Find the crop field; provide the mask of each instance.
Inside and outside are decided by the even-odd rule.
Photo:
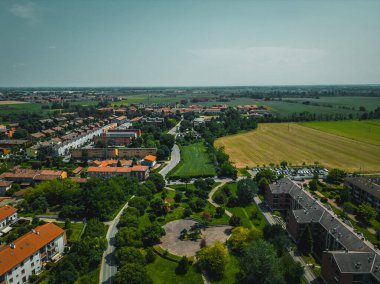
[[[357,171],[365,173],[380,173],[380,152],[379,139],[376,145],[349,138],[315,129],[294,123],[274,123],[272,124],[260,124],[257,130],[251,131],[246,133],[223,137],[216,141],[216,146],[220,147],[224,146],[232,161],[239,167],[250,166],[248,167],[268,165],[271,163],[278,164],[284,160],[293,165],[300,165],[305,162],[307,164],[312,164],[316,161],[328,168],[340,168],[352,172]],[[353,135],[354,131],[350,133]]]
[[[214,166],[211,162],[207,153],[206,154],[206,149],[203,143],[197,143],[181,147],[181,162],[174,168],[172,173],[170,173],[170,177],[182,177],[187,176],[191,177],[202,176],[212,176],[216,175],[216,171]]]
[[[310,122],[300,123],[301,125],[322,131],[341,136],[366,143],[380,146],[380,120],[368,120],[358,121],[344,121],[322,122]]]

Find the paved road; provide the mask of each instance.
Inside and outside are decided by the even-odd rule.
[[[319,282],[317,278],[314,274],[312,270],[305,262],[301,256],[295,255],[294,251],[292,249],[288,248],[289,253],[294,260],[300,263],[304,268],[305,272],[304,277],[307,283],[317,284]],[[268,207],[256,196],[254,200],[260,210],[264,216],[267,222],[272,225],[277,223],[276,220],[271,213]],[[282,225],[283,225],[282,222],[278,222]]]
[[[173,136],[177,137],[179,128],[183,119],[181,119],[177,125],[172,128],[172,129],[168,131],[168,134],[175,135]]]
[[[107,250],[104,253],[102,259],[99,278],[99,283],[103,284],[108,283],[112,283],[113,278],[117,271],[117,267],[115,257],[115,249],[116,251],[115,242],[115,237],[118,231],[117,224],[119,223],[120,217],[124,209],[128,208],[128,202],[127,202],[112,221],[105,223],[109,226],[106,237],[108,244]],[[134,197],[132,195],[131,199]]]
[[[159,172],[164,178],[164,180],[166,176],[180,161],[180,152],[179,147],[175,144],[173,147],[171,154],[171,158],[168,164]]]

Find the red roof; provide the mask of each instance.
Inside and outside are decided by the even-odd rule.
[[[17,212],[17,209],[11,206],[7,205],[3,207],[0,207],[0,221],[5,219],[6,218],[10,216],[16,212]]]
[[[65,231],[52,223],[47,223],[36,228],[35,228],[34,232],[30,232],[15,240],[13,243],[15,247],[13,249],[9,246],[5,247],[0,250],[0,275],[2,275],[20,263],[46,245],[51,242],[59,236],[65,233]]]
[[[152,162],[156,161],[156,156],[151,155],[147,155],[144,159]]]

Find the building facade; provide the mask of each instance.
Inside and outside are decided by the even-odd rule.
[[[26,283],[31,275],[41,273],[45,264],[48,262],[56,262],[62,255],[67,242],[66,238],[65,231],[52,223],[47,223],[36,228],[30,232],[19,238],[9,245],[0,250],[0,284],[11,284]]]

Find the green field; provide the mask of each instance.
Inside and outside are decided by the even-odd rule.
[[[364,121],[345,121],[323,122],[313,122],[299,123],[304,126],[305,126],[322,131],[352,139],[370,144],[376,145],[380,145],[380,120],[366,120]]]
[[[152,279],[154,284],[164,284],[169,283],[184,284],[203,283],[202,279],[201,274],[196,271],[195,266],[191,266],[187,274],[183,275],[176,275],[175,270],[177,266],[177,263],[167,260],[159,256],[157,256],[154,262],[146,266],[148,274]]]
[[[15,113],[22,112],[37,112],[41,113],[41,111],[47,111],[42,109],[42,105],[41,104],[33,103],[27,103],[25,104],[12,104],[0,105],[0,114],[3,115],[9,114],[15,112]]]
[[[170,176],[175,178],[187,176],[191,177],[206,176],[216,176],[216,171],[214,166],[211,162],[204,146],[203,142],[197,143],[185,146],[181,146],[181,162],[174,168],[170,174]]]
[[[371,135],[367,138],[360,137],[359,130],[355,131],[346,131],[346,135],[350,135],[356,139],[350,138],[304,126],[296,123],[261,123],[257,130],[240,134],[227,136],[217,139],[215,143],[217,147],[224,146],[226,153],[230,155],[230,159],[240,168],[268,165],[271,163],[278,164],[282,161],[287,161],[291,165],[313,164],[316,160],[322,165],[328,168],[339,168],[350,172],[375,173],[380,173],[380,144],[375,135]],[[363,139],[371,139],[372,144],[367,143],[362,141]],[[344,121],[337,125],[344,125]],[[349,125],[351,122],[345,122]],[[326,122],[327,125],[331,122]]]

